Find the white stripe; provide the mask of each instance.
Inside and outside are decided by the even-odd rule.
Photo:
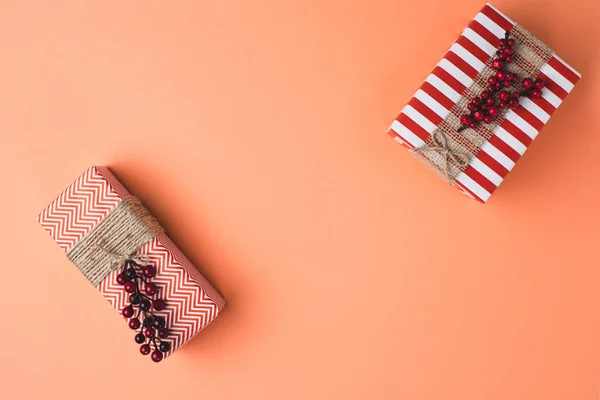
[[[434,124],[428,119],[411,106],[407,104],[401,112],[408,116],[411,119],[430,134],[436,129],[436,125]]]
[[[425,92],[420,89],[415,93],[414,97],[418,99],[430,109],[443,119],[445,119],[449,112],[449,111],[433,98]]]
[[[478,59],[462,46],[458,43],[454,43],[450,48],[450,51],[454,52],[458,56],[479,72],[486,65]]]
[[[478,13],[474,19],[477,21],[498,38],[505,38],[505,30],[493,21],[488,17],[482,13]]]
[[[462,35],[468,39],[472,42],[487,54],[490,55],[496,52],[496,48],[472,29],[467,27],[463,32]]]
[[[452,101],[455,103],[461,98],[460,94],[434,74],[430,74],[425,80],[437,89]]]
[[[444,58],[437,64],[466,87],[470,86],[473,80],[448,60]]]
[[[531,113],[539,120],[545,124],[550,119],[550,115],[548,114],[541,108],[527,97],[521,97],[520,103],[523,107]]]
[[[473,158],[470,165],[479,172],[496,186],[499,186],[503,179],[503,178],[494,171],[483,162],[477,158]]]
[[[555,58],[574,73],[580,78],[581,78],[581,74],[568,64],[557,55],[554,52],[553,57]]]
[[[513,123],[514,125],[533,139],[538,135],[538,131],[522,118],[516,114],[513,110],[509,110],[505,115],[505,119]]]
[[[521,155],[526,151],[527,147],[502,127],[498,126],[495,131],[495,135],[508,145],[514,150]]]
[[[542,97],[550,103],[554,108],[558,108],[562,101],[560,98],[547,88],[543,88],[545,89],[542,89]]]
[[[494,146],[488,142],[487,142],[480,148],[488,154],[503,166],[509,171],[514,167],[515,163],[508,157],[498,149]]]
[[[575,84],[572,83],[564,77],[557,71],[548,64],[545,64],[540,70],[543,74],[563,88],[565,91],[570,92],[573,88]]]
[[[509,18],[504,14],[501,12],[491,4],[490,3],[486,3],[488,4],[486,5],[495,11],[500,15],[511,23],[511,24],[516,25],[516,22],[515,22]]]
[[[396,119],[390,127],[390,128],[400,136],[407,142],[414,147],[419,147],[425,144],[425,142],[398,121]]]
[[[471,178],[463,172],[462,172],[457,175],[456,180],[460,182],[464,186],[477,196],[483,201],[486,202],[489,198],[492,195],[488,192],[476,182]]]

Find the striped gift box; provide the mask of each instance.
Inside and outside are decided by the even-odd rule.
[[[388,135],[408,149],[412,149],[422,146],[436,127],[446,116],[498,48],[500,40],[516,23],[487,3],[468,25],[439,62],[389,128]],[[469,197],[485,203],[503,180],[580,78],[580,74],[554,53],[547,64],[543,65],[538,76],[547,82],[541,99],[521,98],[519,107],[506,113],[503,122],[495,129],[492,137],[482,146],[480,151],[452,183]]]
[[[165,318],[169,333],[168,340],[171,344],[171,350],[166,353],[165,358],[190,340],[215,319],[225,304],[224,300],[213,287],[165,234],[160,234],[142,246],[139,252],[148,256],[150,263],[156,268],[157,274],[151,281],[157,285],[160,296],[167,302],[165,310],[156,313]],[[90,168],[67,188],[38,215],[38,221],[62,249],[66,253],[79,241],[104,219],[118,204],[130,195],[126,188],[120,183],[107,167],[94,167]],[[118,269],[110,273],[97,287],[100,292],[119,313],[129,304],[129,295],[117,281]]]

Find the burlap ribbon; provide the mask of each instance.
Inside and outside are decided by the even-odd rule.
[[[452,184],[458,175],[467,167],[483,146],[493,135],[496,129],[505,119],[504,112],[490,124],[481,124],[475,129],[470,128],[460,132],[456,131],[461,127],[460,116],[468,112],[467,105],[471,100],[485,90],[488,85],[487,78],[495,74],[496,70],[491,67],[492,62],[496,57],[494,53],[488,60],[473,82],[462,94],[460,99],[450,110],[447,116],[436,128],[422,146],[411,150],[414,155],[429,166],[433,171]],[[515,39],[516,44],[513,48],[513,62],[504,68],[509,71],[516,74],[522,79],[528,77],[534,78],[539,74],[541,67],[547,63],[553,54],[552,50],[520,25],[515,25],[509,32],[511,38]],[[520,81],[511,87],[512,91],[523,91]]]
[[[142,246],[164,231],[158,222],[142,204],[138,197],[130,196],[120,202],[90,231],[67,252],[67,256],[95,287],[114,270],[120,268],[126,260],[131,260],[141,265],[147,264],[149,260],[147,255],[137,253]]]

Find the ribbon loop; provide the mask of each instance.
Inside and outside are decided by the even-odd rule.
[[[440,167],[449,183],[452,183],[453,177],[450,171],[452,162],[460,168],[466,167],[470,161],[470,156],[467,152],[454,151],[449,147],[448,138],[444,132],[440,130],[437,130],[432,133],[431,137],[433,145],[426,144],[420,147],[414,149],[411,151],[422,154],[429,152],[437,152],[443,159],[443,165]]]

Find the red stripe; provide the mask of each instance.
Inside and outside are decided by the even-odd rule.
[[[543,127],[544,123],[541,121],[530,112],[528,110],[521,106],[522,107],[518,107],[513,111],[527,122],[539,132]]]
[[[544,80],[546,88],[551,91],[562,100],[564,100],[568,94],[562,87],[549,78],[544,74],[540,72],[537,77]]]
[[[433,111],[418,99],[416,97],[412,97],[408,104],[410,105],[425,117],[436,126],[442,122],[442,118]]]
[[[495,10],[487,5],[485,5],[481,11],[481,12],[506,31],[508,31],[513,28],[513,24],[503,16]]]
[[[466,87],[442,68],[437,66],[433,69],[432,73],[442,80],[461,95],[465,91]]]
[[[443,57],[453,64],[472,79],[474,79],[478,75],[478,71],[470,65],[463,59],[452,51],[448,51]]]
[[[452,100],[447,97],[440,91],[428,82],[425,81],[420,88],[422,90],[433,98],[449,111],[455,104]]]
[[[507,144],[503,141],[497,136],[493,135],[488,142],[495,147],[510,159],[514,162],[517,162],[520,157],[520,154]]]
[[[460,44],[463,47],[471,53],[471,54],[484,63],[486,63],[490,57],[488,54],[472,42],[466,37],[461,35],[457,40],[456,43]]]
[[[481,149],[477,154],[477,158],[486,165],[503,178],[507,175],[509,171],[501,164],[486,152]]]
[[[501,40],[491,32],[477,21],[473,19],[469,25],[469,29],[470,28],[477,33],[492,45],[496,48],[498,48],[500,43],[499,40]]]
[[[483,188],[491,194],[495,191],[496,187],[494,184],[470,165],[465,168],[463,172],[477,183]]]
[[[531,99],[531,101],[537,105],[543,110],[551,116],[554,112],[556,109],[552,104],[545,99],[543,98],[539,98],[541,99]]]
[[[396,119],[401,123],[408,129],[424,141],[426,141],[430,135],[429,133],[405,114],[401,113]]]
[[[549,60],[548,64],[552,67],[564,77],[572,83],[575,84],[579,81],[580,77],[576,74],[562,62],[553,57]]]
[[[514,137],[527,147],[530,145],[533,139],[511,122],[506,119],[502,122],[501,127],[503,128],[508,132]]]

